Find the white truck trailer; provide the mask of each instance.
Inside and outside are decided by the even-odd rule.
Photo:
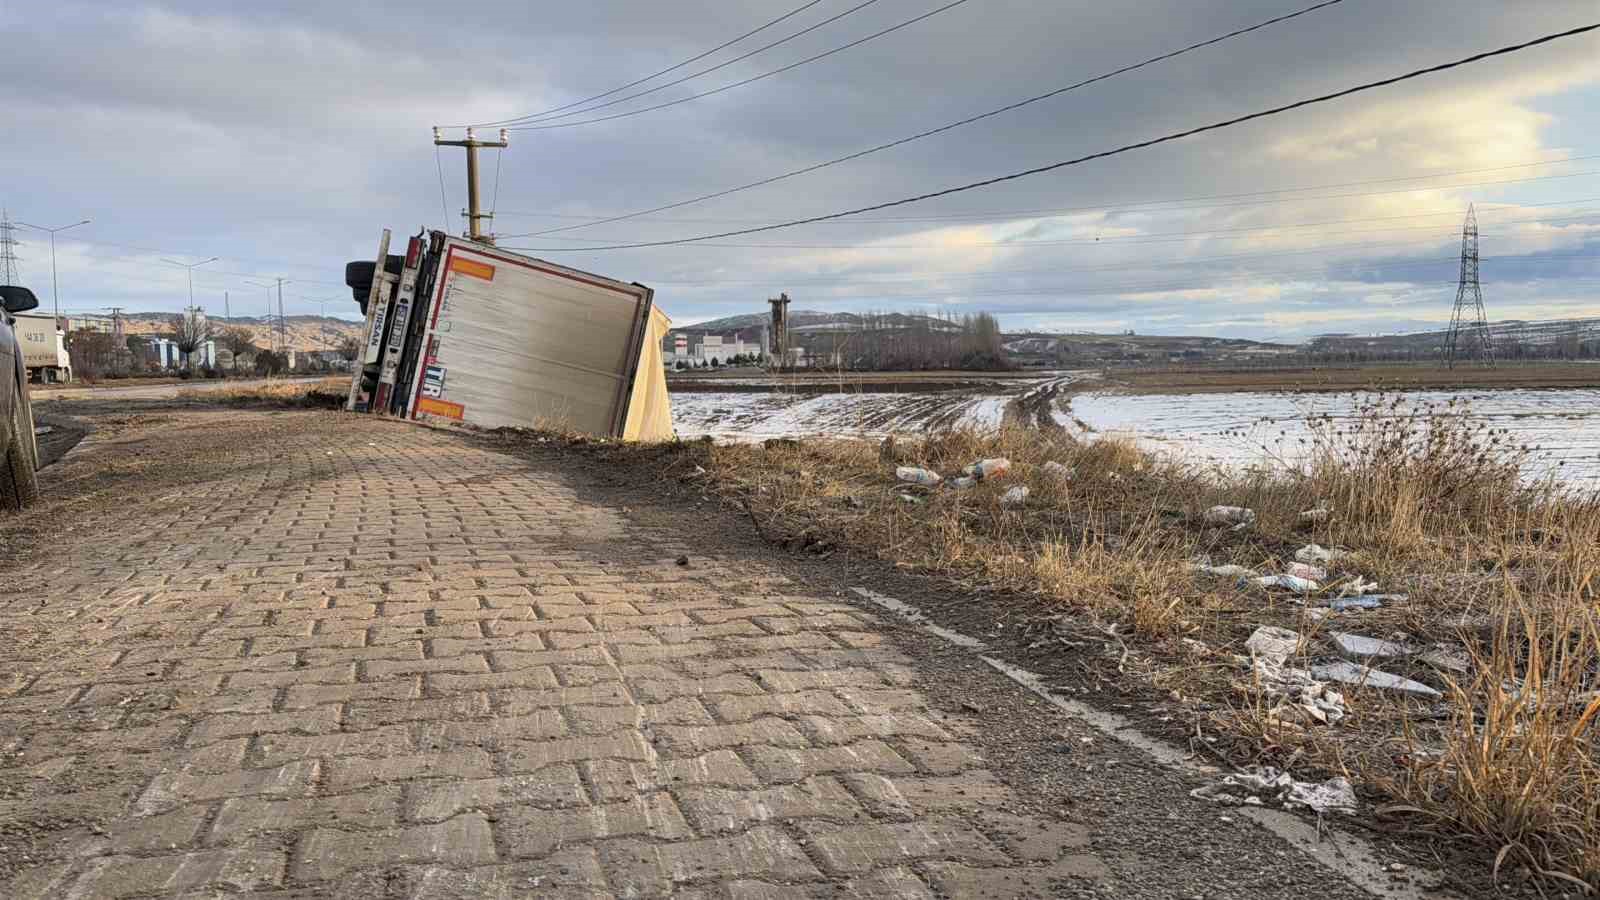
[[[24,364],[30,380],[41,384],[71,382],[71,368],[70,357],[65,345],[65,335],[57,326],[57,319],[50,315],[16,315],[14,328],[24,355]]]
[[[367,312],[364,348],[352,382],[347,408],[439,423],[461,422],[481,427],[549,427],[630,440],[667,440],[673,433],[660,347],[671,321],[653,305],[653,290],[434,231],[411,238],[404,256],[389,256],[386,230],[376,262],[347,266],[347,281]]]

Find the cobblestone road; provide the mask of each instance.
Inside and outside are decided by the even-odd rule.
[[[683,568],[672,540],[633,532],[618,511],[584,503],[556,478],[446,435],[401,426],[320,428],[298,435],[269,414],[237,414],[254,422],[205,459],[233,462],[153,486],[94,534],[69,533],[0,578],[0,651],[0,894],[9,897],[461,897],[808,897],[1046,896],[1105,877],[1082,825],[1012,814],[1016,799],[973,749],[970,721],[930,711],[905,658],[885,643],[871,615],[821,598],[763,566],[698,558]],[[138,459],[140,442],[83,450]]]

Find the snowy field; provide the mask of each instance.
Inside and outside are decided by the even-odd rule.
[[[877,437],[892,433],[919,433],[927,430],[960,426],[998,429],[1012,395],[978,396],[948,393],[860,394],[682,393],[672,397],[673,419],[679,435],[688,439],[707,435],[724,440],[759,441],[774,437],[828,436],[858,436]]]
[[[1128,434],[1149,448],[1225,465],[1256,464],[1274,458],[1292,462],[1302,457],[1308,430],[1304,419],[1315,414],[1348,419],[1366,395],[1350,393],[1316,394],[1246,392],[1225,394],[1161,395],[1084,394],[1072,398],[1070,414],[1102,434]],[[1505,429],[1512,443],[1532,447],[1530,476],[1553,474],[1564,480],[1589,484],[1600,482],[1600,391],[1584,389],[1479,391],[1464,393],[1418,391],[1405,395],[1414,403],[1444,403],[1458,396],[1468,401],[1468,415],[1494,429]]]

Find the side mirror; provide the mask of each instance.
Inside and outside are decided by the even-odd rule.
[[[39,305],[38,300],[31,290],[18,286],[5,285],[0,287],[0,307],[10,313],[19,313],[34,309]]]

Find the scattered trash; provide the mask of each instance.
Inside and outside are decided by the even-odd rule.
[[[1259,626],[1246,641],[1245,646],[1255,659],[1265,661],[1273,665],[1282,665],[1299,647],[1300,635],[1293,630],[1272,626]]]
[[[1270,802],[1290,809],[1305,807],[1320,813],[1332,811],[1354,813],[1358,807],[1352,784],[1344,777],[1336,777],[1320,784],[1296,781],[1287,773],[1272,767],[1262,767],[1256,770],[1231,774],[1218,781],[1190,792],[1190,797],[1232,805],[1263,805]]]
[[[1002,506],[1019,506],[1025,503],[1030,493],[1028,486],[1016,486],[1006,491],[1000,501]]]
[[[45,425],[35,426],[33,432],[35,436],[46,435],[51,433],[55,430],[53,426]]]
[[[896,468],[896,476],[899,481],[913,483],[931,487],[939,485],[942,481],[941,476],[936,472],[923,468],[906,466]]]
[[[1213,506],[1204,512],[1204,521],[1209,524],[1218,524],[1233,525],[1238,529],[1255,523],[1256,515],[1253,510],[1234,506]]]
[[[1042,468],[1045,473],[1053,477],[1063,480],[1071,480],[1075,475],[1075,470],[1061,463],[1054,461],[1049,461],[1044,464]]]
[[[1249,579],[1245,579],[1248,583],[1267,588],[1276,587],[1284,588],[1293,592],[1303,594],[1315,592],[1321,589],[1320,583],[1306,578],[1285,574],[1286,575],[1266,576]]]
[[[1317,523],[1323,522],[1327,520],[1331,514],[1331,511],[1324,507],[1319,506],[1317,508],[1301,511],[1298,517],[1303,521]]]
[[[903,502],[913,504],[920,504],[924,502],[922,498],[902,493],[896,496]]]
[[[1358,662],[1375,659],[1403,659],[1413,654],[1413,648],[1401,643],[1349,633],[1336,632],[1329,634],[1335,649],[1341,656]]]
[[[1010,463],[1007,458],[992,458],[982,460],[963,469],[962,475],[981,480],[1005,475],[1009,471]]]
[[[1346,713],[1343,696],[1317,680],[1305,670],[1287,666],[1287,660],[1299,647],[1300,635],[1293,630],[1270,626],[1260,626],[1245,643],[1251,654],[1251,667],[1257,682],[1268,699],[1277,701],[1268,713],[1273,719],[1294,724],[1337,724]]]
[[[1369,594],[1364,597],[1339,597],[1328,602],[1328,608],[1334,612],[1346,612],[1346,610],[1372,610],[1381,609],[1384,604],[1381,597]]]
[[[1378,583],[1365,580],[1363,576],[1358,575],[1341,585],[1337,595],[1341,597],[1358,597],[1375,592],[1378,588]]]
[[[694,476],[702,476],[707,474],[707,470],[703,466],[695,465]]]
[[[950,486],[958,490],[962,490],[974,486],[977,482],[976,478],[967,476],[963,476],[949,479],[946,483]]]
[[[1246,567],[1234,564],[1230,564],[1219,566],[1214,566],[1206,564],[1192,564],[1192,570],[1206,574],[1218,576],[1240,578],[1253,578],[1258,575],[1255,571]]]
[[[1346,551],[1324,548],[1316,544],[1309,544],[1296,551],[1295,558],[1298,562],[1320,564],[1327,564],[1348,555]]]
[[[1346,633],[1335,632],[1330,635],[1336,651],[1342,656],[1356,662],[1369,662],[1375,660],[1419,660],[1435,668],[1458,672],[1466,672],[1471,670],[1471,660],[1464,649],[1446,644],[1438,644],[1425,648],[1399,642]]]
[[[1327,579],[1327,569],[1302,562],[1297,562],[1289,565],[1285,571],[1288,575],[1313,581],[1322,581]]]
[[[1398,676],[1364,665],[1342,660],[1312,667],[1311,676],[1317,679],[1386,690],[1392,690],[1430,699],[1441,698],[1440,692],[1431,687],[1404,677]]]

